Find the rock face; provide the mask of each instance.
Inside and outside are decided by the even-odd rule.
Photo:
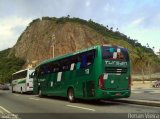
[[[80,49],[86,48],[93,45],[98,44],[105,44],[107,40],[105,37],[97,33],[96,31],[89,27],[85,25],[77,23],[72,22],[60,23],[56,23],[55,21],[45,20],[38,20],[32,24],[28,27],[26,29],[22,35],[21,34],[21,39],[19,39],[9,54],[13,54],[17,57],[22,58],[26,60],[26,65],[32,62],[34,62],[38,63],[46,59],[54,57],[53,56],[53,46],[54,44],[54,48],[55,52],[54,51],[55,56],[57,56],[72,52],[74,52]]]

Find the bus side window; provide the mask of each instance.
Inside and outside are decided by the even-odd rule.
[[[44,71],[43,67],[40,67],[40,74],[41,76],[44,75]]]
[[[55,67],[54,69],[54,73],[55,73],[59,71],[59,67]]]
[[[80,69],[81,65],[81,62],[77,62],[76,67],[76,69]]]
[[[35,71],[35,75],[38,76],[40,75],[39,68],[36,68]]]
[[[67,65],[63,65],[62,67],[62,71],[67,71],[69,68],[69,66]]]
[[[53,73],[54,73],[55,64],[53,63],[51,63],[50,66],[50,72]]]
[[[55,63],[57,64],[54,64],[54,67],[53,72],[55,73],[60,72],[61,69],[59,63]]]
[[[43,71],[44,69],[44,74],[48,74],[48,67],[46,66],[44,66]]]
[[[91,65],[92,63],[93,65],[95,55],[94,52],[91,52],[87,54],[87,66]]]
[[[77,57],[76,55],[74,59],[75,65],[74,69],[76,70],[81,68],[81,62],[82,60],[80,55],[77,55]]]
[[[95,56],[95,51],[90,51],[82,55],[82,57],[81,68],[85,68],[90,65],[93,64]]]
[[[71,67],[70,62],[70,58],[68,58],[64,59],[63,61],[61,61],[60,65],[61,63],[62,70],[60,71],[66,71],[70,70],[70,65]]]
[[[80,67],[83,68],[85,68],[87,65],[87,61],[86,54],[82,54],[82,59]]]

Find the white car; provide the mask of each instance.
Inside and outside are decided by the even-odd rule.
[[[158,88],[160,87],[160,80],[156,80],[158,81],[154,82],[152,86]]]
[[[0,84],[0,90],[9,90],[9,84]]]

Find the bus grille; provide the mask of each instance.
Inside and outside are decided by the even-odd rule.
[[[108,73],[126,73],[127,72],[127,68],[117,67],[105,67],[105,72]]]

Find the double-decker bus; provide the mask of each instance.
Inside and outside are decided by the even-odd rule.
[[[29,92],[33,92],[33,77],[32,79],[31,75],[34,71],[34,69],[28,69],[30,68],[22,70],[21,70],[12,74],[12,82],[11,87],[12,85],[12,91],[13,93],[16,92],[24,93]]]
[[[76,98],[82,99],[97,100],[102,99],[125,98],[129,97],[131,92],[131,79],[130,62],[128,53],[127,49],[119,46],[105,45],[96,45],[98,46],[93,46],[89,48],[72,53],[61,56],[44,61],[37,66],[35,70],[34,93],[39,94],[39,96],[57,96],[68,97],[70,102],[74,102]]]

